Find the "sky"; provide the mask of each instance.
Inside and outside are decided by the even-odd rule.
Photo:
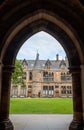
[[[56,58],[56,54],[59,54],[59,59],[65,59],[66,54],[63,48],[59,42],[53,37],[49,34],[45,32],[41,31],[42,32],[39,32],[35,34],[27,40],[24,43],[20,49],[18,53],[16,58],[21,60],[22,59],[31,60],[35,60],[37,52],[39,53],[39,59],[42,60],[48,60],[46,59],[55,60]]]

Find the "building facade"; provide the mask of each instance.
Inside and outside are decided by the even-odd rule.
[[[12,85],[11,90],[11,97],[72,97],[72,78],[70,72],[69,74],[68,65],[68,60],[66,56],[65,60],[59,60],[59,56],[57,53],[56,57],[56,60],[39,60],[39,55],[37,52],[36,59],[34,60],[25,60],[21,61],[23,66],[23,77],[25,84],[26,87],[24,87],[20,85],[18,85],[18,87]]]
[[[31,0],[25,0],[25,2],[22,0],[1,0],[0,3],[0,31],[1,29],[0,38],[0,129],[3,130],[13,130],[14,126],[10,119],[9,115],[10,101],[10,95],[11,77],[12,73],[14,70],[14,62],[17,54],[20,48],[24,43],[24,41],[28,38],[29,38],[34,34],[40,31],[45,31],[52,35],[53,37],[57,39],[64,48],[65,49],[68,56],[70,65],[69,68],[71,75],[72,73],[73,94],[73,113],[72,120],[70,124],[68,129],[71,130],[84,130],[84,0],[53,0]]]

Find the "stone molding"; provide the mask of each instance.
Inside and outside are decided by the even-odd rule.
[[[10,72],[10,73],[14,72],[15,68],[13,65],[3,65],[2,69],[4,73],[5,72]]]

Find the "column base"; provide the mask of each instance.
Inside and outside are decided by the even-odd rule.
[[[8,119],[3,119],[5,120],[1,120],[0,123],[0,130],[13,130],[13,126],[12,122]]]
[[[70,125],[69,128],[69,130],[84,130],[84,126],[83,121],[73,120]]]

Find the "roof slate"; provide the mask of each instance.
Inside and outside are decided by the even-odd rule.
[[[46,64],[47,60],[26,60],[28,65],[28,68],[29,70],[34,69],[45,69]],[[60,69],[60,66],[63,62],[63,66],[65,62],[66,65],[66,69],[67,68],[69,67],[68,60],[57,60],[59,61],[54,60],[50,60],[51,63],[50,68],[51,69],[57,70]]]

